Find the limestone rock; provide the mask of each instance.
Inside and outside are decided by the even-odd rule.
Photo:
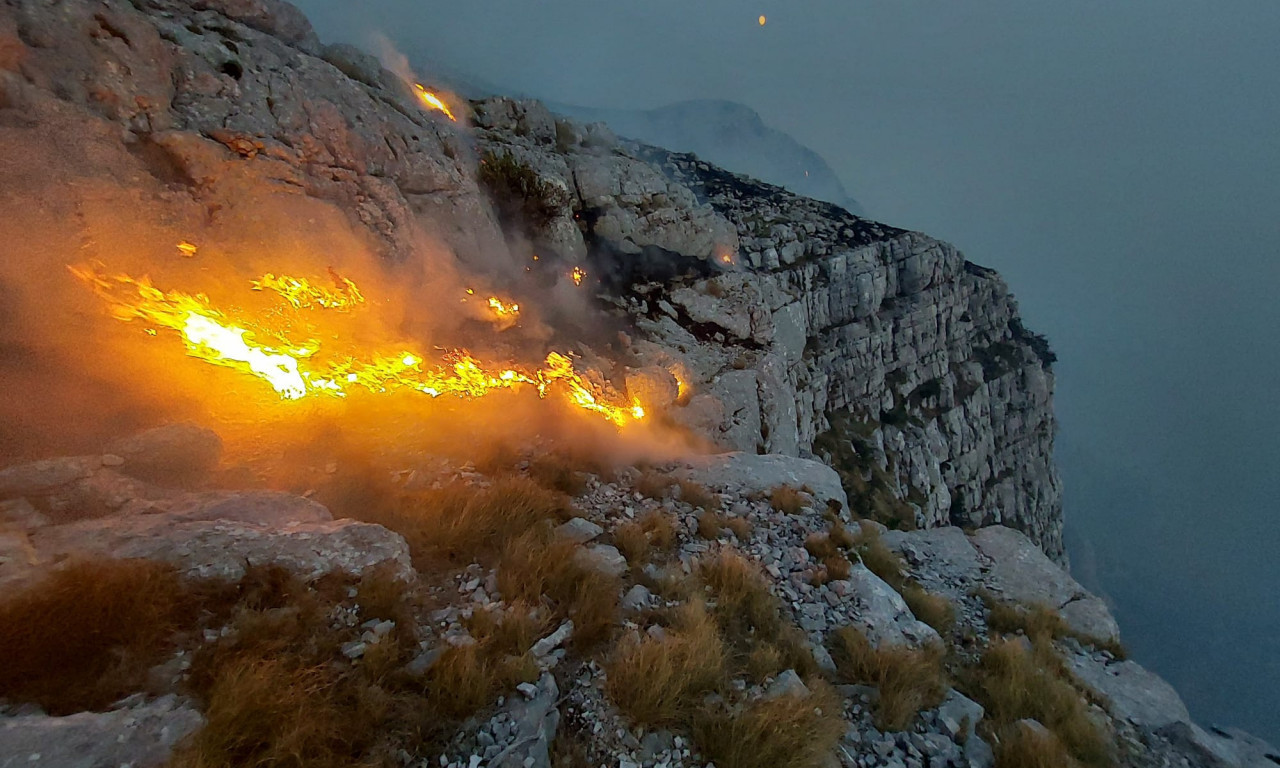
[[[625,573],[629,567],[625,558],[614,546],[602,544],[595,544],[579,548],[575,553],[574,558],[575,563],[587,570],[604,576],[617,577]]]
[[[60,717],[52,717],[36,714],[0,718],[0,766],[7,768],[38,765],[53,768],[115,768],[126,765],[142,768],[158,768],[166,764],[175,745],[203,724],[203,719],[197,711],[172,695],[133,707],[99,713],[81,713]]]
[[[590,541],[603,533],[603,529],[598,525],[584,518],[576,517],[556,527],[555,532],[557,537],[575,543],[580,544]]]
[[[1191,723],[1190,714],[1176,691],[1165,681],[1132,661],[1105,661],[1094,656],[1075,654],[1067,659],[1069,668],[1075,677],[1104,701],[1113,716],[1130,722],[1144,729],[1157,730],[1173,723]]]
[[[358,576],[379,565],[388,565],[399,578],[407,581],[414,578],[405,539],[383,527],[346,520],[329,522],[293,523],[279,528],[231,520],[192,520],[172,515],[159,514],[90,520],[40,529],[31,538],[35,550],[44,561],[75,555],[152,559],[171,563],[187,576],[239,580],[249,565],[279,565],[311,580],[335,572]]]
[[[721,489],[744,495],[755,493],[768,494],[774,487],[786,485],[798,489],[807,487],[811,492],[818,507],[823,508],[829,500],[839,502],[842,508],[847,508],[847,500],[838,475],[828,466],[816,461],[776,455],[760,455],[736,452],[710,456],[689,460],[675,470],[674,475],[704,484],[713,489]]]
[[[940,641],[937,631],[915,618],[899,593],[859,562],[853,565],[848,580],[848,600],[853,601],[856,609],[856,622],[875,646],[883,644],[919,646]]]
[[[973,535],[972,541],[977,550],[994,561],[987,579],[988,584],[1008,599],[1025,604],[1043,604],[1059,612],[1071,628],[1088,636],[1104,640],[1116,639],[1119,633],[1117,624],[1102,601],[1087,592],[1065,571],[1020,532],[1001,526],[982,528]]]

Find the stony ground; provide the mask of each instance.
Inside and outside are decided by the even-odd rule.
[[[739,670],[698,706],[738,708],[835,694],[839,729],[817,766],[991,766],[1010,725],[989,720],[966,671],[1004,633],[1029,647],[1047,638],[1084,705],[1114,745],[1113,759],[1124,765],[1265,765],[1267,748],[1242,735],[1203,731],[1193,724],[1173,689],[1132,662],[1116,659],[1115,626],[1105,608],[1022,535],[1010,529],[894,531],[852,519],[836,473],[817,462],[774,456],[727,454],[643,469],[559,474],[550,484],[573,485],[572,506],[555,521],[552,544],[610,588],[617,606],[603,642],[585,650],[576,644],[573,619],[550,619],[556,601],[543,595],[541,630],[527,648],[532,667],[465,717],[437,753],[399,752],[393,763],[427,766],[635,765],[700,766],[710,763],[697,733],[678,723],[645,727],[634,721],[610,684],[610,672],[626,643],[679,636],[670,614],[693,601],[728,599],[706,586],[705,563],[728,552],[742,556],[764,585],[807,659],[800,669],[769,667],[762,676]],[[175,426],[144,433],[102,455],[58,459],[0,469],[0,579],[7,595],[20,594],[77,557],[140,558],[171,564],[185,577],[233,582],[255,567],[276,565],[315,585],[335,574],[355,579],[381,568],[417,586],[419,607],[398,619],[364,618],[364,586],[344,588],[326,614],[330,627],[344,639],[332,664],[368,666],[409,628],[408,652],[398,657],[402,674],[431,678],[449,651],[475,645],[479,617],[523,616],[529,605],[504,599],[500,585],[503,562],[483,559],[438,570],[416,570],[410,543],[387,527],[339,519],[314,500],[277,492],[165,488],[143,479],[161,462],[166,472],[197,476],[217,465],[218,437],[196,427]],[[0,719],[0,765],[161,765],[172,747],[201,733],[204,703],[187,693],[193,658],[244,630],[214,621],[151,673],[152,686],[95,712],[49,716],[30,703],[10,698]],[[833,638],[851,626],[878,648],[946,650],[944,686],[897,730],[880,729],[881,689],[850,679]],[[479,492],[495,481],[472,466],[435,461],[393,473],[428,488],[465,484]],[[1040,635],[1032,621],[1005,627],[992,606],[1041,605],[1062,616],[1051,635]],[[947,600],[949,620],[924,613],[939,629],[914,616],[909,584]],[[669,521],[669,542],[644,527],[656,520]],[[514,472],[537,475],[536,460],[516,460]],[[1038,733],[1046,726],[1024,719],[1016,727]],[[641,553],[628,534],[647,529]],[[821,544],[824,538],[845,543],[834,555]],[[896,571],[884,571],[884,552],[891,552]],[[730,757],[727,765],[755,765]]]

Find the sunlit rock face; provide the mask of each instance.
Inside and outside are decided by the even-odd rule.
[[[276,2],[197,3],[157,0],[128,5],[67,1],[52,15],[39,3],[15,0],[0,7],[0,98],[7,147],[45,147],[6,158],[6,201],[15,205],[0,232],[15,243],[44,219],[68,222],[66,251],[90,257],[111,255],[100,230],[107,206],[117,218],[158,205],[176,222],[202,221],[268,242],[280,238],[282,215],[322,270],[351,248],[364,248],[393,263],[413,263],[425,248],[447,249],[463,268],[509,269],[496,256],[529,247],[565,272],[610,322],[577,324],[584,338],[604,326],[624,332],[609,354],[628,370],[614,377],[663,388],[670,385],[630,371],[667,371],[680,388],[665,414],[728,449],[821,458],[841,473],[850,501],[884,519],[917,526],[1007,524],[1026,532],[1053,557],[1062,556],[1060,484],[1053,468],[1052,358],[1042,340],[1023,329],[1009,290],[995,273],[971,264],[948,244],[853,216],[842,209],[722,171],[695,158],[617,139],[606,128],[559,119],[537,103],[494,99],[467,105],[454,97],[458,122],[423,107],[410,82],[348,46],[323,46],[295,8]],[[483,158],[510,155],[542,181],[540,221],[507,222],[484,185]],[[76,155],[47,149],[59,146],[91,148]],[[85,192],[84,180],[114,190]]]

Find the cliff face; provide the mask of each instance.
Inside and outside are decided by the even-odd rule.
[[[538,104],[493,100],[475,105],[475,138],[417,105],[404,83],[357,50],[320,44],[303,17],[289,6],[251,2],[66,3],[53,15],[40,3],[8,0],[0,29],[6,142],[32,147],[24,168],[9,168],[6,195],[20,211],[44,190],[63,199],[81,194],[76,179],[134,178],[110,194],[126,198],[141,188],[186,207],[202,233],[247,229],[259,209],[281,201],[298,220],[347,220],[359,241],[392,262],[410,261],[424,244],[445,244],[465,268],[479,268],[508,250],[499,218],[478,183],[477,153],[513,154],[545,183],[547,218],[534,229],[538,243],[568,264],[587,264],[591,286],[632,329],[637,388],[673,370],[692,394],[669,403],[674,417],[733,449],[823,457],[841,471],[854,502],[886,521],[924,526],[1008,524],[1025,531],[1053,556],[1062,556],[1060,487],[1052,465],[1052,377],[1044,341],[1023,330],[1007,288],[995,273],[968,263],[948,244],[852,216],[841,209],[724,172],[694,158],[617,140],[605,129],[558,120]],[[290,233],[324,253],[331,242],[311,232]],[[65,146],[94,147],[73,157],[49,149],[51,135]]]
[[[990,766],[1010,743],[1033,743],[1123,766],[1250,767],[1280,763],[1276,750],[1240,732],[1200,730],[1169,686],[1118,654],[1116,622],[1061,566],[1060,484],[1053,469],[1052,356],[1043,340],[1023,328],[1005,283],[948,246],[654,147],[617,140],[607,129],[558,119],[537,103],[495,99],[470,104],[465,128],[421,107],[404,81],[351,47],[322,45],[295,8],[272,0],[0,0],[0,385],[0,455],[33,453],[41,430],[120,437],[126,417],[111,386],[65,392],[87,363],[134,368],[148,352],[114,358],[72,336],[102,324],[102,309],[65,287],[69,260],[124,261],[160,278],[237,269],[259,275],[284,261],[318,275],[369,254],[395,278],[431,269],[505,280],[514,292],[527,271],[556,282],[550,294],[587,310],[548,314],[544,336],[569,337],[596,373],[666,419],[736,452],[687,458],[647,470],[527,453],[487,469],[418,451],[379,472],[322,437],[293,457],[224,456],[222,438],[202,427],[169,425],[114,442],[84,443],[75,455],[0,468],[0,608],[23,621],[0,623],[37,663],[4,667],[62,676],[46,649],[72,634],[36,609],[47,581],[91,556],[103,574],[160,564],[179,588],[233,602],[197,612],[129,685],[39,713],[21,675],[0,678],[0,763],[164,765],[177,741],[184,766],[228,717],[238,752],[219,764],[297,753],[300,712],[331,707],[313,747],[339,764],[551,766],[551,742],[577,744],[592,764],[755,765],[757,745],[795,766]],[[192,658],[237,646],[241,632],[294,624],[305,614],[311,636],[265,643],[255,670],[296,652],[300,674],[256,691],[297,691],[301,704],[239,716],[259,693],[192,700]],[[707,687],[675,691],[676,708],[711,720],[669,720],[670,729],[637,729],[625,694],[607,681],[638,648],[675,659],[697,640],[705,651],[667,683],[715,672]],[[836,651],[907,658],[938,667],[913,705],[890,719],[881,703],[893,687]],[[1014,707],[993,689],[1003,657],[1054,694]],[[446,671],[460,657],[495,675],[466,703]],[[460,304],[425,282],[402,298],[454,318]],[[276,458],[289,466],[271,478],[304,496],[255,487]],[[756,738],[744,757],[741,739],[708,738],[707,723]],[[810,732],[752,719],[782,708]],[[167,378],[126,384],[158,399],[172,383]],[[936,643],[963,673],[947,680]],[[873,520],[929,530],[891,531]],[[263,731],[237,741],[250,720]],[[491,637],[511,621],[509,643]]]
[[[482,143],[491,153],[511,153],[573,193],[554,231],[567,233],[567,242],[552,243],[563,252],[588,254],[604,274],[621,274],[622,304],[652,348],[640,351],[645,363],[688,371],[698,391],[684,409],[683,417],[734,449],[791,455],[819,455],[842,472],[854,505],[868,508],[887,521],[923,526],[1008,524],[1025,531],[1054,556],[1062,556],[1060,482],[1053,467],[1052,356],[1044,340],[1023,329],[1014,300],[996,273],[966,261],[952,245],[856,217],[841,209],[724,171],[687,155],[575,133],[573,126],[556,121],[536,103],[484,102],[477,107]],[[583,240],[567,225],[576,214],[591,218]],[[684,267],[676,277],[663,269],[674,262]]]

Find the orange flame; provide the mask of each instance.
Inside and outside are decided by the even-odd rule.
[[[414,83],[413,87],[420,100],[429,108],[443,113],[452,121],[456,122],[456,118],[448,105],[434,93],[428,90],[419,83]]]
[[[580,267],[575,266],[571,272],[570,276],[576,286],[580,286],[587,273]]]
[[[286,276],[279,276],[269,273],[258,280],[250,282],[252,289],[257,291],[270,290],[276,292],[296,308],[302,309],[317,307],[345,311],[364,303],[365,299],[354,282],[330,270],[330,275],[335,284],[334,290],[315,285],[306,279]]]
[[[142,320],[153,326],[178,332],[185,343],[188,355],[212,364],[231,368],[267,382],[284,400],[315,396],[344,397],[356,387],[376,394],[406,389],[436,397],[448,395],[466,399],[480,398],[492,392],[530,385],[545,399],[553,390],[562,390],[568,403],[600,415],[619,426],[644,418],[644,409],[637,400],[625,405],[617,394],[594,384],[577,372],[570,357],[555,351],[549,354],[543,366],[534,370],[484,364],[464,350],[448,351],[437,366],[427,366],[422,356],[411,351],[372,355],[366,359],[322,357],[319,342],[293,343],[282,333],[246,319],[232,319],[214,306],[206,295],[156,289],[147,278],[100,274],[93,266],[68,267],[107,303],[111,315],[123,321]],[[336,293],[320,290],[304,279],[269,275],[252,284],[255,289],[271,288],[296,309],[342,308],[350,305],[333,303],[335,296],[364,299],[355,284],[346,280],[346,290]]]
[[[519,305],[515,303],[505,303],[497,297],[488,297],[488,305],[499,318],[513,317],[519,313],[520,309]]]

